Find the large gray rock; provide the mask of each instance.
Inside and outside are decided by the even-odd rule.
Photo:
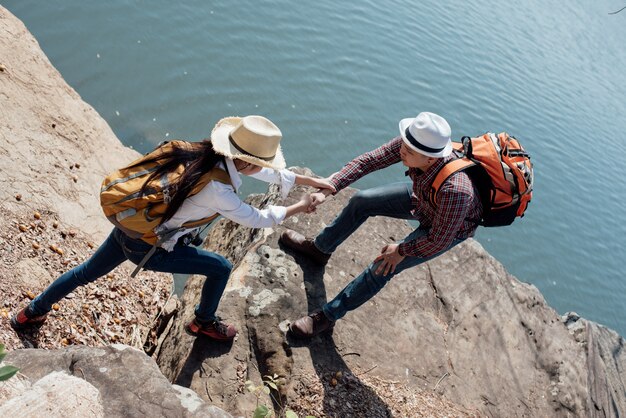
[[[62,372],[52,372],[30,385],[29,381],[20,375],[7,382],[0,383],[0,416],[40,416],[82,418],[101,418],[105,417],[103,408],[98,391],[94,386],[82,379],[74,377]]]
[[[21,376],[25,376],[32,385],[0,398],[0,412],[11,412],[13,416],[72,416],[115,417],[130,416],[226,418],[232,416],[222,410],[208,404],[188,389],[171,384],[161,373],[153,360],[140,351],[124,345],[114,345],[100,348],[76,347],[60,350],[39,350],[27,349],[10,352],[6,358],[6,363],[19,367]],[[0,385],[14,384],[10,380]]]
[[[285,334],[288,322],[321,307],[374,259],[384,244],[404,237],[411,229],[404,221],[372,217],[338,249],[324,268],[278,245],[278,237],[283,228],[254,231],[223,220],[209,237],[209,248],[227,256],[236,266],[219,309],[224,316],[236,324],[242,332],[232,346],[227,347],[186,337],[179,326],[172,327],[161,348],[157,362],[169,378],[191,387],[229,411],[242,411],[236,382],[276,372],[284,383],[275,397],[286,405],[294,405],[303,394],[301,376],[318,376],[322,381],[337,370],[351,376],[369,375],[405,384],[417,391],[432,390],[458,405],[491,416],[543,417],[548,416],[615,416],[626,413],[624,393],[624,360],[621,350],[622,338],[596,325],[587,327],[586,342],[576,338],[535,287],[516,280],[473,239],[465,242],[443,256],[396,276],[375,298],[338,322],[332,335],[317,337],[309,342],[293,340]],[[343,207],[355,190],[345,190],[311,214],[289,219],[284,225],[313,237]],[[182,322],[191,318],[203,278],[191,278],[183,295]],[[383,417],[391,407],[372,392],[365,409],[350,409],[357,415],[376,409]],[[324,414],[337,412],[337,403],[351,401],[334,397],[337,391],[325,385]],[[255,202],[260,205],[278,199],[276,191]],[[296,187],[286,203],[292,203],[303,190]],[[366,385],[357,378],[350,384],[357,387]]]

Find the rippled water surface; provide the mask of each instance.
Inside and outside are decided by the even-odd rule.
[[[527,1],[514,3],[485,1],[364,1],[360,2],[226,1],[110,1],[106,2],[9,0],[1,3],[24,21],[62,76],[106,119],[122,142],[144,152],[165,138],[202,139],[221,116],[263,114],[275,121],[284,133],[284,148],[289,165],[305,165],[322,175],[332,173],[353,157],[397,135],[397,121],[425,110],[439,113],[449,120],[455,137],[504,130],[515,134],[532,154],[536,173],[536,192],[526,217],[508,228],[481,229],[476,238],[518,278],[536,285],[558,312],[574,311],[626,334],[626,284],[622,265],[625,258],[626,142],[626,11],[613,15],[607,14],[624,6],[623,1]],[[404,178],[402,167],[394,167],[364,178],[355,186],[363,188]],[[261,185],[252,181],[246,191],[262,191]]]

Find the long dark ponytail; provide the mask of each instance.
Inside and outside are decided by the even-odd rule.
[[[174,171],[182,164],[185,166],[183,173],[178,179],[169,186],[169,203],[160,223],[162,224],[171,219],[186,199],[196,183],[202,175],[210,171],[219,161],[223,161],[224,157],[218,154],[213,150],[212,143],[208,141],[185,143],[185,147],[175,146],[170,150],[166,151],[150,159],[142,161],[141,164],[155,162],[159,165],[156,171],[151,174],[143,185],[141,191],[144,192],[149,188],[149,184],[154,180],[162,176]]]

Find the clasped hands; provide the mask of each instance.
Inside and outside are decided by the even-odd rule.
[[[301,203],[304,207],[304,212],[309,213],[315,212],[316,208],[325,201],[326,197],[331,194],[336,192],[335,186],[330,182],[331,176],[327,178],[309,178],[308,185],[318,188],[318,191],[308,194],[303,195],[300,200]]]
[[[322,190],[329,190],[328,195],[335,191],[331,189],[324,189],[317,192],[312,193],[307,196],[310,198],[308,205],[306,209],[306,213],[310,213],[315,212],[316,208],[325,201],[327,194]]]

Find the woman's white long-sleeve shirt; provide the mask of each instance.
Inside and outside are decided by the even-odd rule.
[[[232,185],[224,184],[218,181],[211,181],[198,193],[186,199],[173,217],[162,225],[158,230],[165,231],[177,228],[186,222],[202,219],[213,215],[217,213],[233,221],[245,226],[257,228],[270,227],[280,224],[286,216],[286,208],[282,206],[275,206],[271,205],[264,209],[258,209],[243,202],[237,194],[242,182],[241,178],[232,159],[225,158],[227,172],[229,173]],[[264,168],[250,176],[263,181],[281,185],[281,195],[285,198],[295,181],[295,173],[285,169],[278,171],[268,168]],[[162,248],[171,251],[179,238],[193,229],[184,229],[176,233],[173,237],[161,244]],[[224,164],[220,162],[216,166],[225,170]]]

